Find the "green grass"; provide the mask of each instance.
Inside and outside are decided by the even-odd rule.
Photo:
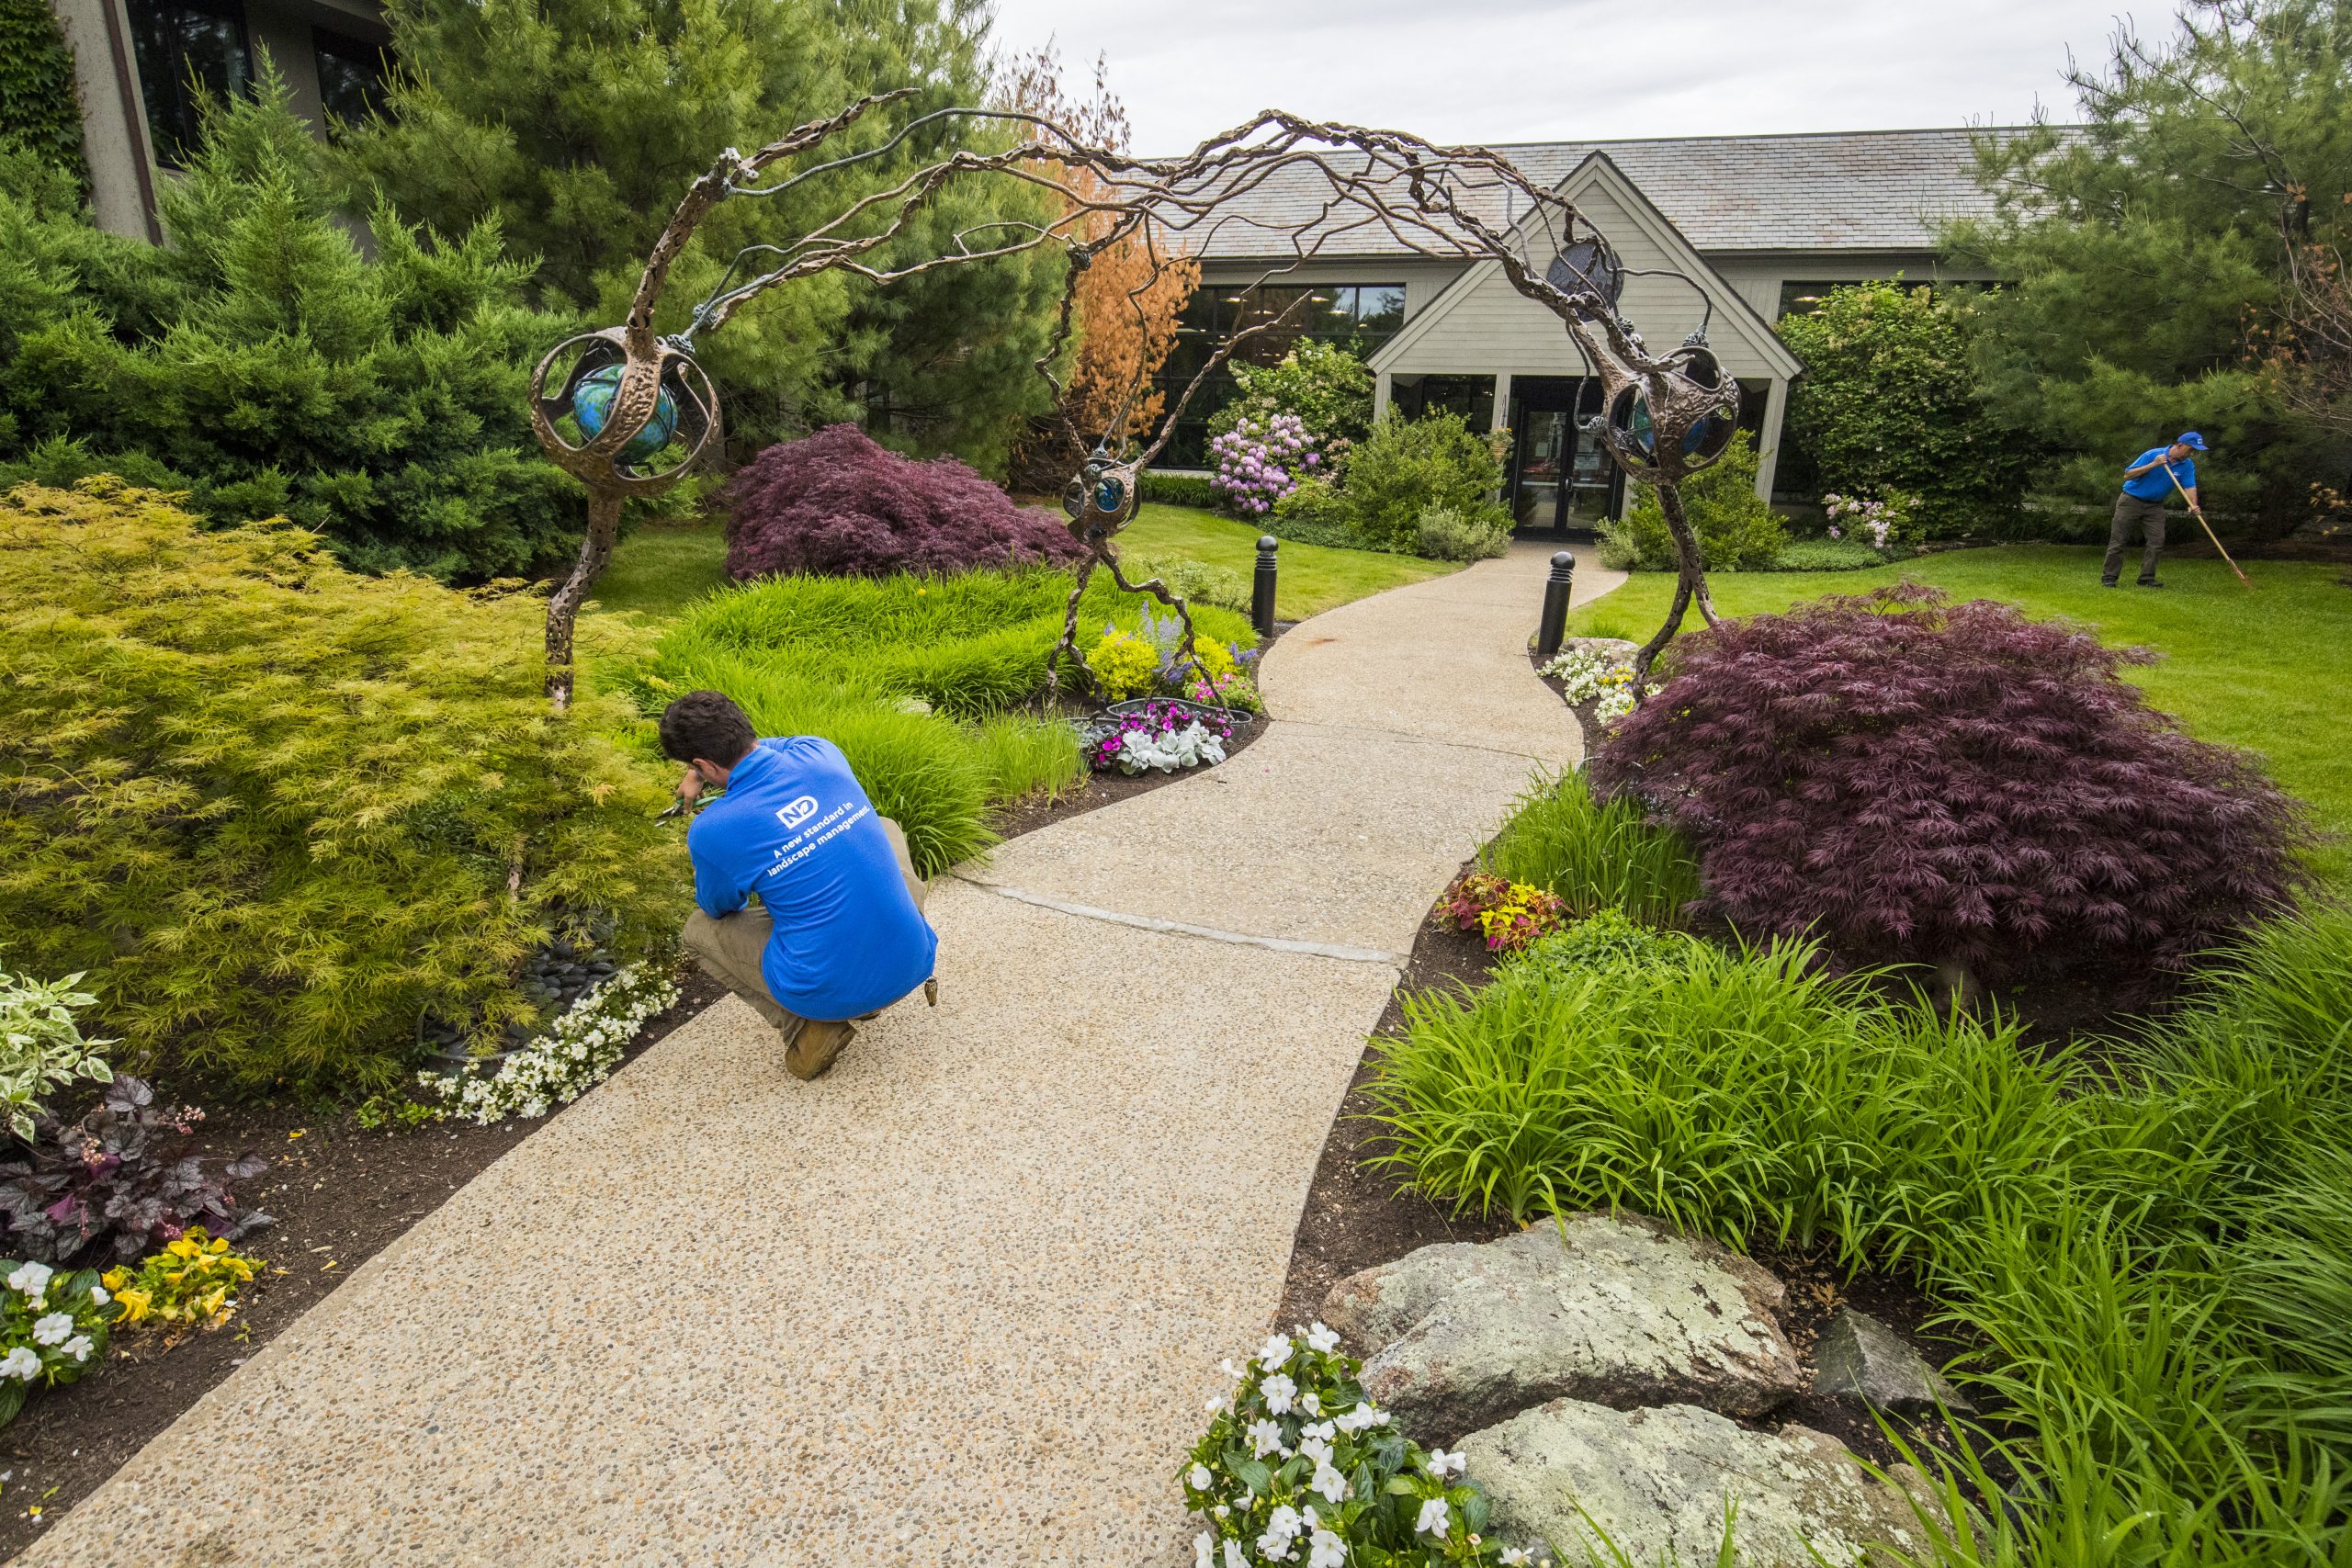
[[[2331,888],[2352,894],[2352,730],[2343,719],[2342,693],[2352,681],[2352,589],[2339,585],[2341,566],[2260,561],[2247,568],[2256,587],[2242,588],[2219,561],[2167,561],[2163,591],[2099,587],[2098,550],[2033,545],[1943,553],[1890,568],[1828,573],[1716,573],[1709,581],[1719,614],[1737,615],[1781,610],[1802,599],[1860,592],[1908,576],[1943,588],[1956,599],[2006,600],[2036,617],[2064,616],[2085,623],[2110,646],[2144,645],[2162,654],[2157,663],[2127,671],[2157,707],[2173,714],[2199,738],[2259,751],[2281,785],[2312,806],[2315,824],[2334,840],[2314,851],[2311,863]],[[1647,638],[1663,618],[1673,588],[1670,575],[1644,573],[1572,615],[1568,635]]]
[[[1544,886],[1562,898],[1571,918],[1582,919],[1605,908],[1618,909],[1645,925],[1676,924],[1685,905],[1701,895],[1697,867],[1678,833],[1647,821],[1642,805],[1629,798],[1596,804],[1581,772],[1555,778],[1538,777],[1485,854],[1487,868],[1510,881]]]
[[[593,595],[594,609],[667,618],[705,594],[726,585],[724,532],[716,523],[697,525],[646,525],[623,539]],[[1295,621],[1378,592],[1457,570],[1460,563],[1286,542],[1281,547],[1277,597],[1277,617]],[[1238,575],[1246,586],[1255,571],[1255,542],[1263,530],[1199,509],[1148,502],[1118,540],[1122,558],[1143,561],[1192,560]]]
[[[1282,620],[1300,620],[1360,598],[1460,570],[1461,564],[1379,552],[1329,547],[1286,541],[1279,548],[1276,612]],[[1187,558],[1239,574],[1246,583],[1254,575],[1257,540],[1265,530],[1205,510],[1154,503],[1145,505],[1119,539],[1122,555],[1154,560]]]

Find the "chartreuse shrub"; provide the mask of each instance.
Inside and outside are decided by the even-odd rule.
[[[1550,963],[1541,942],[1479,993],[1415,996],[1375,1064],[1373,1093],[1402,1173],[1437,1200],[1519,1214],[1622,1204],[1727,1242],[1828,1247],[1846,1261],[1916,1278],[1975,1350],[1954,1370],[2003,1420],[1944,1481],[1974,1523],[1939,1543],[1933,1560],[1960,1563],[2319,1562],[2352,1551],[2352,1373],[2344,1326],[2352,1292],[2352,1224],[2344,1155],[2352,1129],[2352,911],[2316,906],[2268,923],[2223,958],[2185,1010],[2094,1057],[2020,1050],[2014,1020],[1936,1010],[1866,973],[1829,977],[1815,946],[1787,940],[1737,952],[1672,933],[1654,943],[1595,939],[1579,963]]]
[[[1913,584],[1722,624],[1678,641],[1672,680],[1610,731],[1589,764],[1600,797],[1641,800],[1683,831],[1698,855],[1707,906],[1751,933],[1814,933],[1844,959],[1955,964],[1978,976],[2096,964],[2175,964],[2242,931],[2284,901],[2297,883],[2301,813],[2248,755],[2187,737],[2120,672],[2132,657],[2064,623],[2030,621],[2011,606],[1984,600],[1948,605],[1938,592]]]
[[[1368,436],[1351,452],[1336,498],[1340,513],[1359,538],[1374,547],[1413,552],[1420,546],[1420,518],[1434,507],[1449,510],[1475,528],[1509,530],[1509,514],[1494,499],[1503,479],[1501,460],[1487,434],[1471,430],[1462,414],[1440,412],[1414,421],[1392,413],[1374,423]]]
[[[187,495],[187,508],[217,525],[282,515],[320,533],[348,564],[375,572],[398,567],[475,581],[558,564],[574,549],[581,524],[578,485],[539,457],[526,418],[527,375],[535,357],[575,323],[520,302],[531,266],[506,258],[493,220],[437,238],[378,209],[365,252],[346,226],[321,163],[329,153],[291,109],[282,80],[266,71],[254,95],[214,103],[184,175],[163,183],[158,204],[168,243],[155,247],[96,231],[68,175],[0,145],[0,488],[25,479],[60,487],[99,471]]]
[[[1035,568],[926,576],[771,578],[724,590],[689,606],[667,626],[652,653],[621,681],[643,712],[653,713],[688,689],[718,689],[739,702],[762,735],[818,733],[840,746],[879,810],[902,823],[917,868],[927,874],[989,847],[990,807],[1033,790],[1071,781],[1081,763],[1075,730],[1067,724],[1012,713],[1042,687],[1046,653],[1059,637],[1071,579],[1063,571]],[[1091,648],[1110,623],[1136,627],[1143,606],[1097,573],[1080,607],[1080,648]],[[1203,636],[1247,648],[1256,640],[1244,618],[1204,606],[1194,613]]]
[[[1716,463],[1684,480],[1679,488],[1686,517],[1700,545],[1703,566],[1709,570],[1754,570],[1772,569],[1788,541],[1780,517],[1755,491],[1759,463],[1750,435],[1741,430]],[[1674,571],[1679,561],[1655,488],[1635,484],[1633,502],[1623,523],[1605,525],[1600,552],[1603,564],[1617,570]]]
[[[194,518],[157,495],[95,479],[68,492],[24,486],[0,499],[0,950],[30,973],[85,973],[97,1022],[134,1065],[177,1061],[241,1086],[305,1085],[356,1095],[396,1082],[426,1012],[496,1028],[535,1016],[516,983],[520,960],[559,929],[597,936],[616,955],[642,955],[672,939],[686,882],[677,842],[650,820],[668,796],[663,774],[637,763],[609,736],[632,717],[626,706],[592,697],[558,717],[541,695],[540,608],[533,599],[468,597],[417,577],[359,578],[338,567],[317,536],[282,524],[200,532]]]

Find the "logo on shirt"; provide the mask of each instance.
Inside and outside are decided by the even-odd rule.
[[[786,829],[798,828],[809,820],[819,809],[819,803],[813,795],[803,795],[775,812],[778,819]]]

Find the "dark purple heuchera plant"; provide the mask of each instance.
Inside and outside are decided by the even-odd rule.
[[[771,574],[886,575],[897,572],[945,573],[986,566],[1076,560],[1084,552],[1057,518],[1015,506],[1003,491],[952,456],[919,462],[882,448],[854,424],[843,423],[768,448],[730,479],[722,494],[729,509],[728,571],[738,581]]]
[[[195,1108],[157,1106],[150,1085],[130,1075],[117,1075],[97,1106],[76,1122],[42,1115],[32,1145],[18,1145],[17,1158],[0,1163],[0,1218],[7,1231],[0,1253],[57,1265],[103,1252],[126,1261],[152,1252],[193,1224],[232,1241],[271,1224],[271,1216],[239,1204],[229,1184],[259,1176],[269,1162],[251,1154],[221,1166],[180,1151],[204,1113]]]
[[[1985,600],[1950,605],[1935,589],[1910,584],[1724,624],[1678,642],[1673,678],[1609,734],[1590,766],[1597,792],[1636,795],[1699,848],[1706,906],[1753,935],[1813,931],[1848,962],[1909,961],[1958,966],[1976,977],[2117,960],[2176,965],[2278,907],[2303,877],[2291,852],[2305,832],[2300,809],[2243,753],[2187,738],[2118,671],[2154,654],[2107,649],[2084,632]]]

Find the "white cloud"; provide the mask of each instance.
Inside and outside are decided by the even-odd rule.
[[[2120,15],[2114,0],[1979,0],[1959,6],[1908,0],[997,0],[998,46],[1022,51],[1054,39],[1072,68],[1107,54],[1112,87],[1128,105],[1139,151],[1170,152],[1272,106],[1311,116],[1406,129],[1437,141],[1475,142],[1871,129],[2025,120],[2038,100],[2064,118],[2075,107],[2061,77],[2069,51],[2096,61]],[[2165,9],[2143,18],[2150,32],[2168,24]]]

